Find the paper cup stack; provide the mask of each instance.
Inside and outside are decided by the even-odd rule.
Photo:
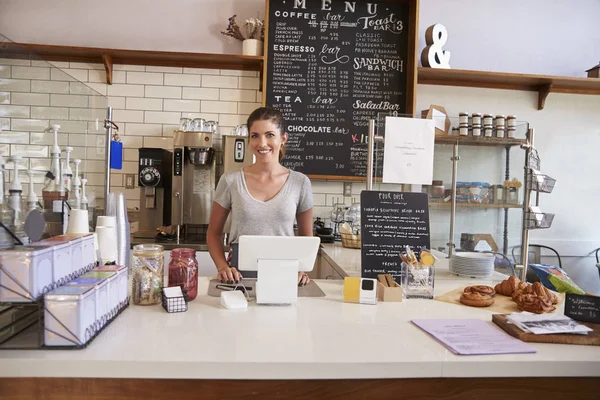
[[[96,233],[99,251],[99,258],[102,264],[111,263],[117,261],[118,252],[117,249],[117,242],[116,219],[114,216],[100,216],[97,218]]]
[[[78,209],[72,209],[70,212],[68,224],[67,229],[67,234],[80,234],[89,233],[88,210]]]

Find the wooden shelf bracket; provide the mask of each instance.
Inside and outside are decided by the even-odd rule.
[[[547,83],[549,84],[540,85],[538,89],[538,110],[542,110],[544,108],[546,99],[548,95],[551,91],[553,86],[552,83]]]
[[[113,64],[111,55],[106,53],[102,53],[102,60],[105,68],[106,74],[106,83],[110,85],[112,84],[112,78]]]

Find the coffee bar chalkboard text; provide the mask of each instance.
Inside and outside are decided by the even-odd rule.
[[[600,297],[588,295],[582,295],[567,293],[565,300],[565,309],[564,314],[575,320],[600,324]]]
[[[377,278],[377,274],[391,274],[400,284],[401,270],[400,254],[408,246],[415,252],[425,249],[430,249],[429,212],[428,207],[428,194],[422,193],[371,191],[362,191],[361,199],[361,276],[365,278]]]
[[[267,60],[265,105],[281,110],[286,120],[288,136],[284,166],[304,173],[314,178],[361,180],[366,178],[368,121],[377,118],[379,113],[413,113],[416,76],[416,24],[417,0],[346,1],[342,0],[268,0]],[[379,149],[376,159],[376,176],[381,177],[383,151]]]

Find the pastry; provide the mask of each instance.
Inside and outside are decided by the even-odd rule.
[[[464,292],[465,293],[478,293],[491,296],[492,298],[496,293],[493,287],[482,285],[476,285],[474,286],[469,286],[465,287]]]
[[[526,290],[529,285],[526,283],[522,281],[518,283],[517,286],[511,295],[513,300],[523,291]]]
[[[545,312],[553,312],[556,308],[552,303],[552,302],[543,296],[540,296],[536,294],[531,294],[521,293],[514,299],[520,309],[523,311],[533,312],[534,313],[541,314]]]
[[[522,292],[522,294],[532,294],[542,298],[546,301],[552,304],[558,304],[559,299],[557,295],[551,291],[540,282],[536,282],[526,288]]]
[[[479,293],[475,292],[470,292],[468,293],[463,293],[460,298],[460,302],[468,306],[477,307],[486,307],[490,306],[494,303],[494,299],[489,295]]]
[[[512,276],[507,279],[496,285],[494,289],[495,289],[496,293],[506,296],[511,296],[521,282],[520,279],[515,276]]]

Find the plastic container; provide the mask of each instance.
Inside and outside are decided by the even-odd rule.
[[[188,301],[192,301],[196,298],[198,290],[198,263],[196,257],[196,251],[188,248],[180,248],[171,250],[171,256],[168,268],[168,287],[181,286],[182,290]]]
[[[0,251],[0,302],[31,302],[36,300],[46,292],[50,290],[53,284],[53,257],[52,248],[45,246],[18,246],[12,249]]]
[[[128,271],[127,267],[116,265],[100,265],[92,270],[92,272],[96,271],[101,272],[116,272],[116,277],[113,286],[118,288],[117,293],[117,305],[119,309],[125,306],[127,302],[128,292]],[[111,296],[111,301],[113,299]]]
[[[57,288],[44,296],[45,307],[44,314],[44,342],[45,346],[76,346],[84,344],[93,337],[96,332],[95,324],[96,314],[96,302],[95,287],[90,285],[68,285]]]

